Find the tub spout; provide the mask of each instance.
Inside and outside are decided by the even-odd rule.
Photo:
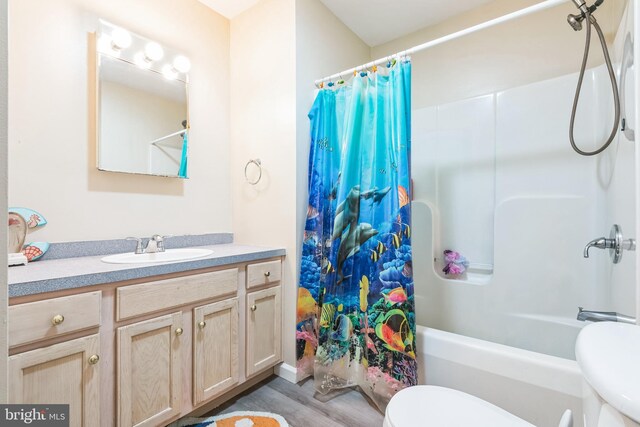
[[[625,323],[632,324],[636,324],[636,319],[632,317],[614,312],[594,311],[588,310],[584,310],[583,307],[579,307],[579,311],[577,316],[577,320],[584,321],[590,321],[594,322],[607,321]]]

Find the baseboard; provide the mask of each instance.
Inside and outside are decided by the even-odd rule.
[[[310,375],[301,375],[296,368],[292,366],[285,363],[281,363],[283,364],[277,365],[274,369],[274,373],[278,376],[290,382],[295,384]]]

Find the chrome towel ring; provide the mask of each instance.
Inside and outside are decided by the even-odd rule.
[[[261,179],[262,175],[262,168],[260,159],[250,159],[245,166],[244,172],[245,176],[245,180],[250,184],[252,185],[256,185]],[[257,167],[259,171],[259,175],[255,181],[251,181],[247,175],[248,169],[251,164],[253,164]]]

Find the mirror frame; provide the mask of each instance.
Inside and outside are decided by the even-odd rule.
[[[102,120],[101,115],[101,108],[102,88],[100,78],[101,56],[111,59],[121,61],[133,67],[138,67],[131,55],[110,55],[100,50],[100,38],[114,29],[121,28],[101,19],[99,23],[99,30],[90,34],[90,57],[93,63],[89,67],[91,76],[94,101],[94,110],[91,116],[95,130],[94,135],[95,141],[95,157],[96,167],[99,171],[132,175],[151,176],[167,178],[189,179],[188,166],[189,166],[190,140],[189,141],[191,127],[190,116],[189,89],[189,72],[177,72],[175,80],[183,83],[185,88],[186,122],[187,120],[185,131],[187,135],[188,146],[187,151],[187,171],[186,176],[180,176],[178,171],[175,175],[160,174],[119,170],[105,168],[100,166],[100,155],[102,142],[101,137]],[[136,42],[150,43],[155,41],[126,30]],[[143,71],[151,72],[164,78],[162,71],[153,65]],[[180,54],[177,50],[163,45],[163,49],[171,55],[175,56]]]

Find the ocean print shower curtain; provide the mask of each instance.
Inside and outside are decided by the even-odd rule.
[[[392,63],[384,74],[379,72],[364,73],[336,89],[320,89],[309,115],[311,122],[311,143],[309,161],[309,201],[305,226],[297,309],[297,366],[300,371],[314,375],[316,389],[323,394],[342,387],[359,386],[383,410],[393,395],[402,388],[416,384],[415,327],[411,244],[410,167],[411,62],[405,60]]]

